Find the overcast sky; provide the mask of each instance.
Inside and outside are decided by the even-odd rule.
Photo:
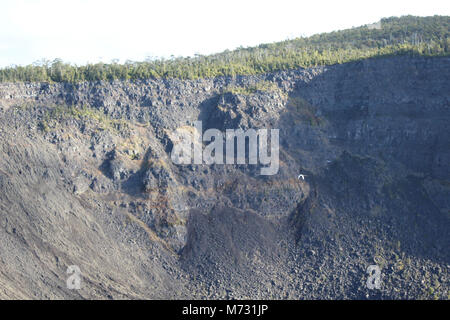
[[[109,0],[0,0],[0,67],[15,64],[29,64],[44,58],[50,60],[60,58],[67,62],[79,64],[117,59],[123,62],[127,60],[143,60],[148,57],[188,56],[213,53],[242,46],[249,46],[357,26],[378,21],[381,17],[398,16],[410,14],[423,16],[436,15],[450,15],[450,0],[409,1],[379,0],[374,1],[350,0],[330,1],[310,0],[306,1],[278,0],[269,1],[231,0],[222,1],[210,0],[177,1],[173,0],[152,1],[134,0],[119,1]]]

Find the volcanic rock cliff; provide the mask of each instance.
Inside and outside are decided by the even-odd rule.
[[[450,236],[450,133],[450,58],[399,57],[366,60],[338,65],[260,75],[193,80],[166,79],[65,84],[31,83],[0,83],[0,298],[275,298],[279,299],[328,298],[449,298]],[[174,142],[171,133],[180,128],[191,128],[197,120],[203,121],[203,129],[272,128],[280,130],[280,167],[277,174],[270,176],[259,175],[261,165],[176,165],[170,157]],[[382,287],[376,291],[366,287],[368,265],[379,265],[382,273]],[[66,269],[71,265],[78,265],[82,274],[81,290],[68,290]]]

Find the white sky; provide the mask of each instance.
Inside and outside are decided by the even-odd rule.
[[[436,15],[450,15],[450,0],[407,1],[381,0],[366,1],[348,0],[322,1],[318,0],[296,1],[284,0],[260,1],[242,0],[187,0],[183,1],[167,0],[152,1],[134,0],[0,0],[0,67],[15,64],[29,64],[40,59],[60,58],[67,62],[81,64],[100,61],[109,62],[113,59],[126,60],[143,60],[149,56],[191,56],[196,53],[207,54],[235,48],[241,45],[245,47],[318,33],[348,28],[378,21],[381,17],[398,16],[409,14],[423,16]]]

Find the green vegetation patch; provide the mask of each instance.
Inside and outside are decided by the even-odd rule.
[[[167,59],[150,60],[142,62],[110,63],[101,63],[78,66],[64,63],[60,60],[48,61],[26,66],[16,66],[0,69],[0,82],[26,82],[30,81],[49,82],[73,82],[92,81],[131,80],[155,78],[169,78],[192,79],[222,76],[250,75],[322,65],[331,65],[375,57],[399,55],[428,56],[448,56],[450,44],[449,36],[450,16],[419,17],[405,16],[382,19],[377,26],[365,26],[334,32],[318,34],[308,37],[261,45],[256,47],[242,48],[206,56],[182,57]]]
[[[83,121],[93,121],[99,129],[120,132],[125,131],[129,129],[129,124],[124,119],[115,119],[110,117],[100,110],[85,106],[67,105],[55,105],[46,109],[42,118],[38,125],[39,129],[45,132],[49,131],[50,127],[55,125],[55,123],[60,123],[72,119]]]
[[[258,92],[277,92],[281,93],[282,91],[275,83],[268,81],[260,81],[250,85],[244,86],[228,86],[224,89],[222,90],[222,94],[227,93],[246,95],[249,95],[254,94]]]

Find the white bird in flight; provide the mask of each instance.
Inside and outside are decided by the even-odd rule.
[[[306,175],[302,174],[299,174],[298,179],[306,180],[305,179]]]

